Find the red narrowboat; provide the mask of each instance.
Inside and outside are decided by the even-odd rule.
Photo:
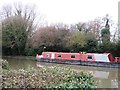
[[[59,63],[70,64],[85,65],[95,66],[102,67],[114,67],[119,68],[120,66],[120,58],[118,57],[113,58],[112,54],[110,53],[101,53],[103,54],[95,53],[87,53],[83,52],[77,53],[71,53],[55,52],[43,52],[42,55],[38,55],[37,53],[36,58],[36,60],[40,61],[51,62]]]

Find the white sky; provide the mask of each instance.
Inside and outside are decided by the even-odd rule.
[[[103,17],[107,14],[109,14],[109,15],[113,21],[117,23],[118,15],[118,1],[120,1],[120,0],[0,0],[0,7],[5,4],[7,3],[12,4],[15,2],[20,2],[27,4],[35,4],[37,6],[37,10],[41,12],[44,16],[48,23],[52,23],[61,22],[68,24],[74,23],[87,21],[95,19],[97,17]]]

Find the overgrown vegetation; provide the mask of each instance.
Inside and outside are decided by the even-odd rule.
[[[73,89],[76,88],[80,89],[83,88],[88,88],[86,89],[94,88],[96,87],[95,82],[93,79],[93,76],[89,73],[80,72],[76,72],[67,67],[64,67],[54,66],[52,67],[44,67],[37,69],[30,67],[27,69],[26,70],[22,69],[16,70],[6,69],[6,67],[3,67],[3,76],[2,74],[3,83],[2,81],[3,88],[41,88],[45,89],[50,88],[48,89],[53,88]],[[7,66],[7,62],[5,65],[5,62],[3,66]]]

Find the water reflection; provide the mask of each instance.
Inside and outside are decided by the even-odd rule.
[[[97,78],[108,79],[109,75],[109,72],[99,71],[90,71],[90,72],[93,76],[93,77]]]
[[[86,66],[75,65],[71,65],[61,64],[52,63],[38,62],[32,59],[28,59],[24,58],[20,59],[22,58],[6,58],[4,59],[8,60],[9,64],[11,69],[21,69],[19,68],[25,69],[29,67],[30,66],[34,67],[35,68],[39,69],[38,67],[48,66],[51,67],[57,65],[61,66],[59,67],[63,67],[65,66],[69,67],[74,70],[79,72],[80,71],[88,72],[92,74],[94,78],[95,82],[96,81],[98,89],[99,88],[118,88],[118,69],[114,68],[106,68]]]

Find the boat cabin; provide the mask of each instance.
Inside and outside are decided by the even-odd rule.
[[[70,53],[56,52],[43,52],[42,55],[43,58],[55,59],[68,60],[75,60],[90,61],[104,62],[108,62],[115,61],[115,60],[110,53],[105,53],[101,54],[95,53]]]

